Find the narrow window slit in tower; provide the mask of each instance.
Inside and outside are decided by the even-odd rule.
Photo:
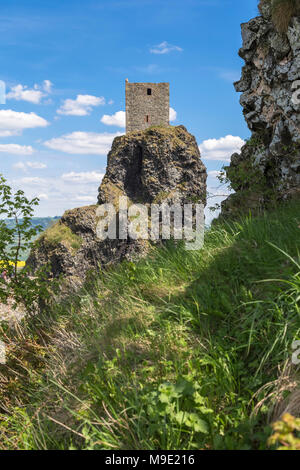
[[[152,90],[153,89],[149,88],[147,90],[147,95],[152,95]]]
[[[146,123],[149,123],[149,115],[146,115]]]

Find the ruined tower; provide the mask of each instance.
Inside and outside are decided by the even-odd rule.
[[[126,133],[133,131],[142,130],[154,125],[158,126],[162,125],[167,127],[169,124],[169,83],[131,83],[126,79],[125,85],[126,105]]]

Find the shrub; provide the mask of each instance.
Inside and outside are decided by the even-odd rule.
[[[38,234],[42,230],[42,226],[33,226],[31,222],[35,206],[39,203],[38,197],[30,200],[26,197],[23,191],[19,190],[14,194],[3,175],[0,175],[0,273],[2,273],[0,280],[0,303],[6,303],[13,298],[16,304],[21,303],[29,314],[35,312],[42,299],[45,300],[50,297],[49,291],[46,280],[46,266],[37,273],[34,278],[30,277],[28,270],[25,266],[20,271],[22,253],[26,252],[32,247],[32,241]],[[15,223],[12,225],[8,225],[6,219],[13,219]]]
[[[287,412],[280,421],[275,422],[272,426],[274,433],[268,440],[269,445],[272,446],[277,444],[281,444],[277,450],[300,450],[300,419],[295,418],[289,414]]]

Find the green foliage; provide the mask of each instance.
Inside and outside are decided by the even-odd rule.
[[[270,192],[271,188],[268,188],[265,178],[258,166],[254,164],[254,156],[253,158],[243,160],[237,165],[223,166],[224,171],[220,177],[222,181],[230,185],[231,188],[235,190],[246,190],[251,188],[251,192],[262,193]],[[255,154],[255,151],[263,150],[264,146],[262,138],[259,134],[255,134],[246,142],[246,146],[250,148]]]
[[[34,207],[38,205],[38,199],[36,198],[29,200],[20,189],[15,194],[7,183],[4,177],[0,175],[0,269],[3,274],[0,279],[0,302],[7,303],[8,299],[13,298],[16,304],[21,303],[29,313],[35,312],[40,301],[49,298],[48,288],[46,282],[46,267],[37,274],[34,279],[30,277],[27,268],[18,269],[18,265],[24,252],[28,252],[32,245],[32,241],[43,228],[38,225],[32,225],[31,221],[34,211]],[[7,223],[7,219],[13,219],[14,223]]]
[[[272,398],[278,376],[278,367],[291,359],[293,341],[300,338],[299,202],[286,204],[272,212],[255,218],[250,215],[236,222],[221,222],[206,232],[205,246],[203,250],[188,253],[183,245],[170,243],[167,247],[155,250],[145,259],[137,263],[126,262],[101,274],[95,282],[58,306],[49,314],[32,319],[25,325],[26,331],[4,332],[9,348],[9,360],[0,391],[0,398],[7,412],[0,414],[0,447],[7,449],[25,448],[38,449],[266,449],[271,430],[267,422],[275,404]],[[24,416],[18,410],[21,406]]]
[[[194,383],[191,376],[187,376],[187,378],[179,378],[175,384],[166,382],[159,385],[157,390],[149,393],[141,397],[145,407],[145,412],[153,437],[157,432],[160,437],[164,438],[165,429],[170,427],[179,428],[181,432],[189,433],[189,439],[192,443],[194,435],[200,433],[205,434],[209,434],[209,428],[204,416],[214,411],[206,407],[206,399],[199,394],[200,384]],[[164,421],[164,427],[160,426],[163,419]]]
[[[274,433],[269,439],[268,442],[270,446],[281,444],[276,450],[300,450],[300,418],[296,419],[296,418],[287,413],[286,413],[280,421],[275,422],[272,426]]]
[[[248,139],[246,140],[246,144],[247,146],[256,150],[262,149],[262,151],[265,147],[263,141],[262,136],[258,134],[253,134],[250,139]]]

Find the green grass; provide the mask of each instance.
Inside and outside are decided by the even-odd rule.
[[[255,218],[249,216],[237,223],[220,222],[207,232],[204,250],[189,252],[181,245],[169,244],[166,248],[156,249],[145,259],[136,264],[126,262],[100,276],[77,296],[58,306],[43,317],[32,319],[14,334],[3,328],[2,337],[9,345],[9,363],[2,373],[0,428],[0,448],[13,449],[264,449],[271,431],[268,422],[274,406],[287,395],[292,383],[299,381],[297,367],[291,365],[292,342],[300,337],[299,203],[290,203],[271,213]]]
[[[38,240],[43,239],[45,242],[56,245],[57,244],[62,243],[65,245],[75,253],[81,247],[82,243],[82,239],[77,235],[72,232],[71,229],[60,221],[46,229]]]

